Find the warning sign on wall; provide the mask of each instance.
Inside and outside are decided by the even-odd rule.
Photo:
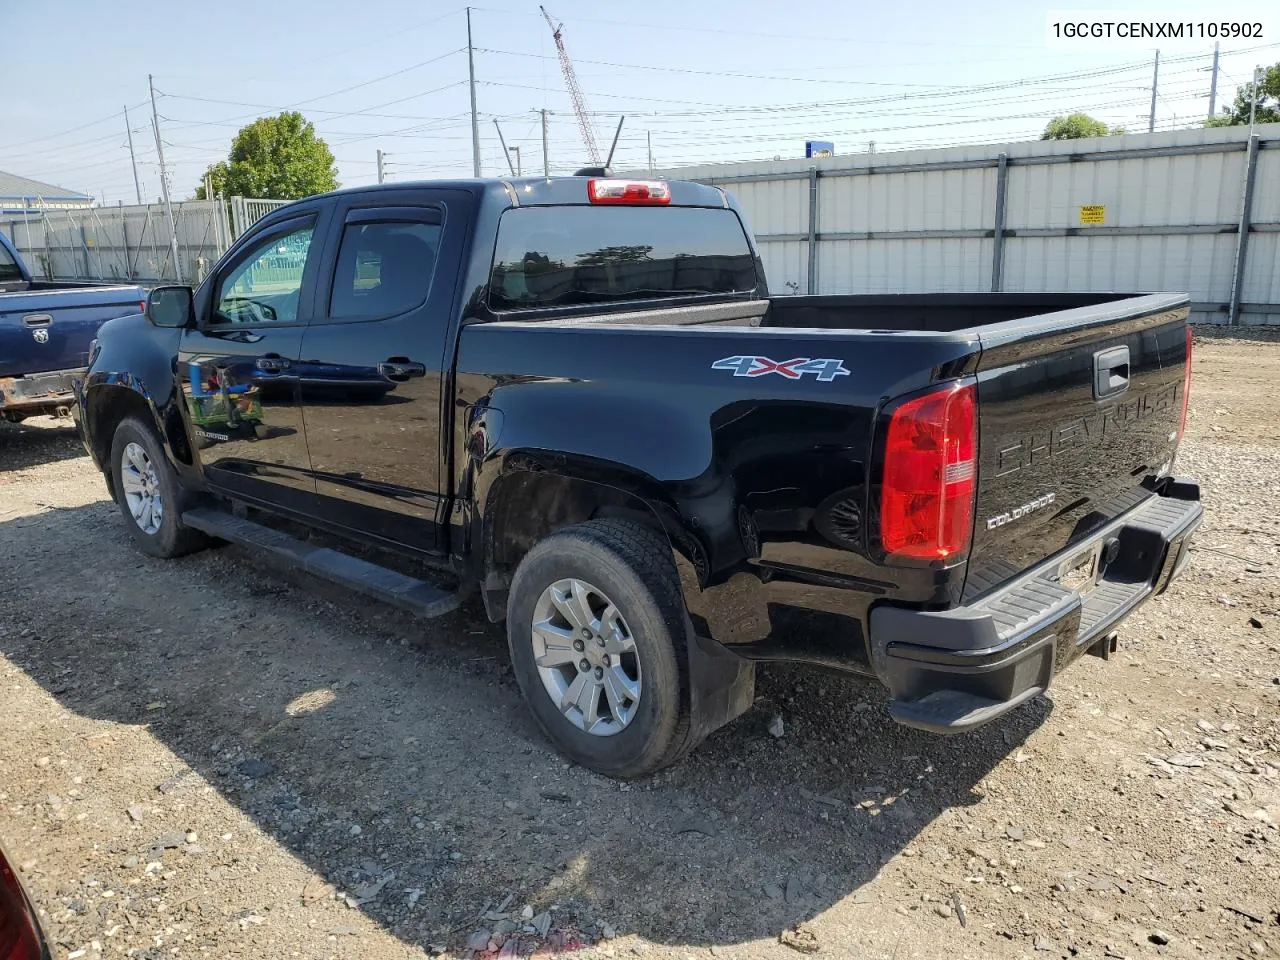
[[[1083,205],[1079,207],[1079,224],[1083,226],[1088,226],[1101,225],[1105,224],[1105,214],[1106,210],[1105,205]]]

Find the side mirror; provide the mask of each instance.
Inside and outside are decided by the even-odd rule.
[[[187,286],[170,285],[153,288],[148,295],[144,312],[149,322],[158,327],[175,328],[184,328],[192,325],[194,318],[193,290]]]

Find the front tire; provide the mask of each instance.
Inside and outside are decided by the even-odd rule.
[[[682,758],[695,743],[691,730],[686,651],[686,616],[676,571],[665,539],[641,525],[625,521],[597,520],[569,527],[537,543],[516,569],[508,599],[507,629],[513,671],[540,727],[562,753],[586,768],[617,779],[646,776]]]
[[[181,524],[181,514],[188,498],[164,452],[155,431],[139,417],[127,417],[117,426],[113,439],[111,457],[113,488],[125,523],[137,545],[147,554],[167,560],[206,546],[207,539],[203,534]]]

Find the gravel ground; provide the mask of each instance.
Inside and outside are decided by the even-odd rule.
[[[1247,957],[1280,955],[1280,726],[1280,392],[1280,344],[1215,338],[1198,343],[1190,431],[1179,469],[1202,479],[1209,512],[1184,579],[1127,623],[1112,662],[1084,657],[1052,690],[1003,722],[962,738],[940,739],[893,726],[881,690],[859,680],[791,668],[762,672],[756,709],[715,735],[683,765],[646,782],[622,786],[561,762],[532,727],[506,663],[503,635],[472,608],[428,625],[224,547],[166,564],[136,552],[71,429],[49,420],[0,427],[0,709],[0,832],[43,910],[62,957],[361,957],[522,955],[533,949],[587,956],[794,958],[798,950],[851,958]]]

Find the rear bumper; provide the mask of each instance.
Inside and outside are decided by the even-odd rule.
[[[84,370],[61,370],[11,377],[0,378],[0,417],[16,419],[39,414],[49,413],[67,415],[75,402],[74,381],[84,375]]]
[[[1164,591],[1186,564],[1188,543],[1203,514],[1195,481],[1171,480],[1164,492],[1100,530],[1090,540],[1046,561],[970,606],[935,612],[880,606],[870,612],[870,653],[875,671],[892,692],[891,715],[902,724],[939,733],[962,732],[983,725],[1047,689],[1057,672],[1109,637],[1121,620],[1148,599]],[[1096,586],[1085,595],[1060,583],[1061,565],[1095,546],[1112,559],[1100,563]]]

